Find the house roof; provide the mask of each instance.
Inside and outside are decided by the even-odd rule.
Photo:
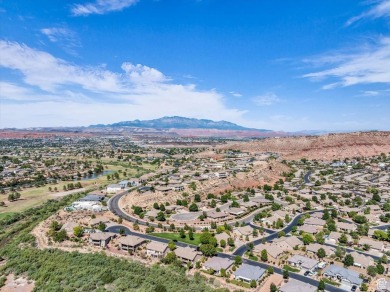
[[[203,265],[205,268],[214,270],[215,271],[220,271],[221,269],[225,269],[225,270],[229,269],[232,264],[233,264],[233,260],[231,260],[227,258],[215,257],[211,257],[213,258],[209,258]]]
[[[270,256],[274,258],[278,258],[284,251],[283,249],[278,246],[274,245],[259,244],[254,247],[254,251],[260,253],[261,253],[261,251],[265,249]]]
[[[251,226],[247,225],[246,226],[240,227],[235,228],[235,230],[242,234],[243,235],[251,235],[253,232],[253,228]]]
[[[349,230],[353,231],[357,229],[356,225],[351,223],[339,222],[336,223],[337,227],[342,229]]]
[[[325,251],[327,256],[328,256],[334,253],[335,249],[335,248],[324,245],[322,245],[317,243],[313,243],[308,245],[307,244],[306,250],[314,253],[318,253],[316,252],[321,248],[323,248]]]
[[[333,231],[329,234],[329,239],[337,240],[341,237],[342,233]],[[352,239],[350,235],[346,234],[347,237],[349,242],[353,240]]]
[[[96,241],[100,241],[104,240],[105,241],[116,235],[115,233],[109,232],[99,232],[95,233],[90,233],[90,239]]]
[[[165,252],[168,247],[169,246],[165,243],[163,243],[155,241],[151,241],[151,242],[147,244],[146,248],[149,250],[160,252],[162,253]]]
[[[372,258],[368,256],[366,256],[355,251],[351,252],[350,255],[354,258],[354,262],[366,267],[373,264],[374,263]]]
[[[325,273],[330,276],[336,276],[338,275],[345,279],[354,284],[359,285],[363,282],[363,280],[359,278],[359,273],[355,271],[344,268],[340,266],[334,265],[330,265],[323,270],[324,275]]]
[[[246,279],[250,280],[249,281],[253,280],[258,281],[262,276],[265,272],[265,269],[260,268],[260,267],[247,264],[242,264],[240,268],[239,268],[233,273],[236,277],[240,277]]]
[[[211,212],[207,212],[207,217],[209,217],[213,219],[223,218],[228,216],[229,215],[223,212],[209,211]]]
[[[316,226],[312,225],[307,225],[305,224],[301,226],[298,229],[298,230],[309,233],[316,233],[318,231]]]
[[[359,244],[362,245],[367,244],[371,246],[372,248],[380,250],[383,249],[383,243],[379,241],[377,241],[367,238],[362,238],[359,240]]]
[[[201,253],[190,247],[177,247],[174,251],[176,255],[177,256],[181,258],[182,258],[193,261],[194,259],[195,261],[196,256],[201,255]]]
[[[288,259],[288,263],[289,262],[300,265],[302,267],[308,270],[310,270],[316,266],[317,266],[319,262],[318,261],[304,256],[299,255],[295,255]]]
[[[136,246],[140,244],[141,244],[146,241],[144,238],[137,237],[137,236],[128,235],[126,236],[120,237],[118,241],[121,245],[122,244],[130,246]]]
[[[308,225],[323,226],[326,224],[326,221],[318,218],[315,218],[311,217],[307,219],[303,222]]]
[[[293,248],[298,245],[301,245],[302,243],[302,241],[298,238],[295,236],[290,236],[288,237],[281,237],[274,240],[272,241],[275,243],[285,242]]]

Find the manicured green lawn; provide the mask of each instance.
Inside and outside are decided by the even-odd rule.
[[[326,278],[321,279],[326,283],[331,285],[339,287],[341,285],[337,282],[333,281]]]
[[[185,238],[181,238],[179,233],[153,233],[149,234],[151,235],[162,238],[179,241],[180,242],[182,242],[194,245],[199,245],[200,243],[200,234],[194,233],[194,239],[192,240],[190,240],[188,235],[186,232],[186,236]]]
[[[284,265],[283,269],[291,272],[299,272],[300,270],[295,268],[288,265]]]
[[[243,287],[248,288],[250,288],[250,284],[246,283],[242,281],[234,280],[230,280],[230,283]]]

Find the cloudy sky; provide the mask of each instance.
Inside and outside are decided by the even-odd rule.
[[[202,0],[72,0],[8,1],[0,0],[0,128],[42,126],[78,126],[138,119],[149,119],[172,115],[230,121],[246,126],[285,131],[308,130],[390,130],[390,0],[374,1],[341,0],[314,1],[300,0],[290,1],[274,0],[252,1]]]

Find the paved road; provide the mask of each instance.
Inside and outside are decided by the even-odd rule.
[[[311,171],[309,171],[305,174],[304,178],[304,182],[306,183],[310,183],[311,182],[310,179]]]
[[[353,249],[354,248],[345,247],[341,247],[344,249],[348,252],[350,253],[352,252],[356,252],[363,255],[373,258],[375,260],[380,260],[381,258],[380,256],[376,256],[368,253]],[[335,245],[330,243],[324,242],[323,245],[335,248],[339,247],[337,246],[339,245]]]
[[[128,192],[123,192],[113,197],[109,200],[108,205],[111,211],[115,214],[122,217],[123,219],[132,222],[136,221],[133,217],[129,216],[120,209],[118,203],[120,198]],[[112,226],[107,229],[109,231],[119,233],[119,229],[123,228],[126,234],[139,236],[148,240],[152,240],[160,242],[168,243],[170,240],[165,239],[146,234],[138,233],[131,231],[127,227],[118,225],[119,226]],[[312,285],[317,287],[319,282],[317,280],[298,274],[290,272],[290,278],[298,280]],[[247,249],[247,245],[240,246],[232,255],[218,252],[218,257],[229,258],[233,260],[236,255],[243,255]],[[290,222],[288,226],[281,230],[287,233],[291,232],[293,226],[297,225],[297,223],[300,217],[308,213],[324,212],[321,210],[315,210],[313,211],[306,212],[297,216]],[[253,265],[258,266],[262,268],[267,269],[270,265],[246,259],[243,259],[243,262]],[[332,292],[340,292],[345,290],[326,284],[326,290]],[[265,237],[267,241],[271,241],[277,237],[278,232],[275,232]],[[196,246],[180,242],[176,242],[176,246],[183,246],[181,247],[190,246],[196,248]],[[283,273],[282,269],[273,266],[275,273],[282,275]],[[254,245],[261,243],[262,239],[253,241]],[[146,222],[139,221],[139,224],[146,225]]]
[[[370,229],[374,229],[379,230],[387,231],[388,228],[390,228],[390,224],[386,224],[378,226],[370,227]]]
[[[153,236],[152,235],[137,233],[132,231],[126,227],[120,225],[112,226],[106,229],[110,232],[119,233],[120,228],[125,230],[125,234],[138,236],[145,239],[150,240],[166,243],[168,243],[170,240]],[[318,286],[318,281],[314,279],[295,273],[289,272],[290,278],[304,282],[312,285],[316,287]],[[246,259],[242,259],[244,263],[260,267],[266,269],[271,265]],[[332,292],[337,292],[346,291],[339,288],[326,284],[326,290]],[[228,258],[234,260],[235,255],[231,255],[223,253],[218,253],[217,256],[223,258]],[[183,247],[190,246],[196,248],[196,246],[180,242],[176,242],[176,245]],[[283,270],[277,267],[273,267],[275,273],[282,275],[283,274]]]
[[[253,241],[252,241],[254,245],[256,245],[261,244],[264,239],[268,242],[272,241],[277,238],[278,238],[278,233],[282,231],[283,231],[287,234],[292,231],[293,226],[296,226],[299,219],[303,216],[307,214],[310,214],[319,212],[323,212],[323,210],[315,210],[313,211],[305,212],[296,216],[293,219],[287,226],[280,230],[276,232],[274,232],[266,236]],[[247,245],[244,245],[240,247],[232,254],[242,256],[247,250]],[[258,228],[258,227],[252,224],[248,224],[254,228]]]

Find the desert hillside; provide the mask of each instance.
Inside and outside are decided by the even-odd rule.
[[[302,136],[298,137],[268,138],[263,140],[244,143],[232,143],[221,147],[225,149],[238,149],[243,151],[256,152],[270,151],[280,153],[285,159],[297,159],[305,157],[311,159],[331,160],[361,156],[365,157],[370,156],[377,155],[381,153],[390,153],[390,132],[357,132],[353,133],[328,134],[321,136]]]

